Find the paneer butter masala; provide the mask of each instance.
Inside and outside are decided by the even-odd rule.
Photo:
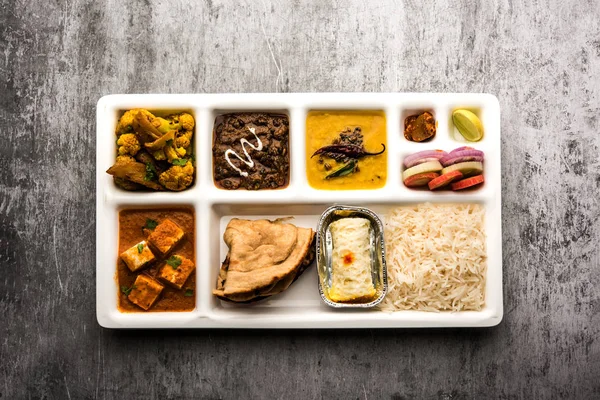
[[[117,263],[117,279],[119,287],[119,309],[123,312],[143,312],[190,311],[195,308],[196,288],[194,238],[195,234],[194,211],[188,208],[170,208],[166,209],[130,209],[119,211],[119,257]]]

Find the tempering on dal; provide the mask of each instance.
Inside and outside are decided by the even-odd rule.
[[[309,184],[316,189],[339,190],[376,189],[384,186],[387,178],[386,125],[385,113],[381,111],[363,110],[359,111],[310,111],[307,116],[306,123],[306,171]],[[327,146],[345,144],[355,147],[357,157],[342,157],[327,151],[314,157],[315,153]]]

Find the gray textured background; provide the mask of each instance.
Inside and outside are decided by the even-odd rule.
[[[515,1],[499,0],[475,7],[444,0],[427,7],[421,1],[391,2],[343,1],[221,2],[0,0],[0,370],[0,398],[29,398],[324,398],[329,399],[600,398],[600,320],[599,221],[600,6],[596,0]],[[489,92],[498,96],[502,110],[502,173],[505,318],[498,328],[474,330],[389,330],[260,332],[252,331],[183,331],[119,332],[100,329],[95,320],[94,219],[95,101],[109,93],[252,92],[257,91],[426,91]]]

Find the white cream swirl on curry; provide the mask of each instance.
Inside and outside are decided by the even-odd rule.
[[[247,177],[249,172],[243,171],[232,163],[230,159],[230,155],[233,155],[238,158],[241,162],[245,163],[248,167],[253,168],[254,166],[254,162],[248,153],[246,146],[247,145],[252,149],[258,151],[262,151],[263,147],[262,141],[260,139],[256,134],[256,131],[254,127],[249,127],[248,130],[253,134],[257,141],[258,145],[256,147],[250,142],[244,138],[240,139],[243,151],[246,157],[246,159],[243,158],[232,149],[226,150],[224,157],[230,166],[242,176]]]

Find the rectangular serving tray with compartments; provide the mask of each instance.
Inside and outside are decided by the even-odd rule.
[[[109,95],[101,98],[97,105],[96,188],[97,192],[96,243],[97,318],[100,325],[107,328],[391,328],[416,327],[481,327],[498,325],[503,315],[502,278],[500,105],[495,96],[487,94],[413,93],[308,93],[266,94],[181,94]],[[337,309],[328,306],[320,299],[316,267],[312,266],[284,292],[250,305],[240,305],[223,302],[212,295],[221,263],[228,251],[222,237],[227,224],[232,218],[269,219],[293,216],[295,225],[316,229],[321,214],[332,205],[340,204],[367,207],[385,221],[386,213],[394,207],[426,202],[437,203],[476,203],[484,205],[487,260],[485,307],[481,311],[447,312],[429,312],[409,311],[385,312],[374,309]],[[195,210],[196,228],[196,308],[190,312],[121,313],[117,308],[118,286],[115,278],[118,253],[118,213],[120,209],[168,206],[190,206]],[[129,192],[117,188],[106,171],[114,162],[116,149],[114,132],[118,120],[124,111],[133,108],[144,108],[154,111],[191,113],[196,121],[194,144],[196,164],[196,179],[192,187],[182,192]],[[306,116],[309,110],[383,110],[386,115],[388,171],[385,187],[373,190],[317,190],[308,185],[306,174],[305,139]],[[265,111],[288,114],[290,127],[290,183],[284,190],[221,190],[213,183],[212,154],[213,124],[217,115],[237,111]],[[480,189],[463,192],[414,190],[403,186],[401,175],[403,157],[418,151],[433,149],[451,150],[467,144],[453,126],[451,114],[456,108],[466,108],[475,112],[481,120],[485,131],[483,139],[471,145],[485,153],[484,184]],[[410,142],[403,137],[404,117],[424,110],[432,112],[438,124],[436,137],[426,143]]]

